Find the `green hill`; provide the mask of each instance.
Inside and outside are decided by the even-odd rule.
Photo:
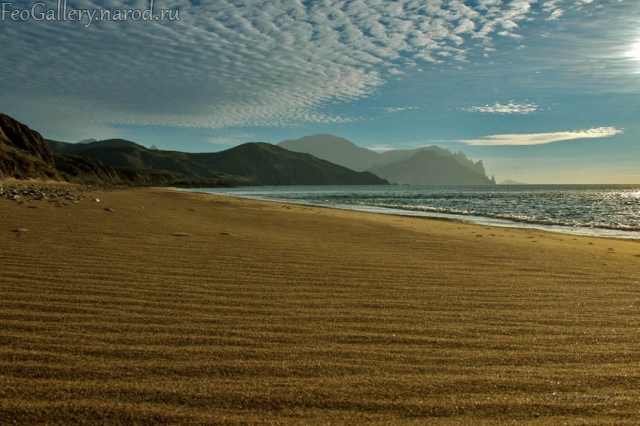
[[[210,153],[189,153],[148,149],[134,142],[118,139],[79,144],[74,144],[56,141],[48,141],[53,152],[59,154],[69,154],[100,161],[118,170],[129,170],[146,173],[154,172],[172,176],[175,182],[191,185],[199,182],[205,185],[219,184],[224,185],[329,185],[352,184],[356,185],[377,184],[387,184],[388,182],[369,172],[356,172],[349,169],[312,156],[308,154],[293,152],[277,146],[265,143],[247,143],[222,152]]]

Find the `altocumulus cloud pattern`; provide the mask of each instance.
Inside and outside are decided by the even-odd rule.
[[[557,20],[567,10],[592,6],[593,0],[476,0],[401,0],[305,1],[297,0],[229,1],[224,0],[193,2],[181,0],[155,0],[155,7],[180,12],[180,21],[146,22],[96,22],[88,28],[80,22],[2,22],[0,28],[3,44],[0,71],[4,78],[0,85],[4,99],[17,110],[29,108],[34,102],[65,111],[92,124],[155,125],[217,129],[232,126],[290,126],[299,123],[344,123],[360,119],[354,116],[322,113],[324,105],[356,100],[371,96],[392,77],[403,73],[407,68],[468,61],[469,52],[491,54],[499,38],[521,39],[521,23],[532,20]],[[149,1],[114,1],[109,2],[110,9],[149,8]],[[79,0],[74,7],[85,9],[104,8],[88,0]],[[29,2],[13,2],[13,8],[30,7]]]

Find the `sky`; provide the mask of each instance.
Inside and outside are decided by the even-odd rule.
[[[0,0],[0,111],[19,120],[51,139],[72,142],[88,139],[122,138],[162,149],[190,152],[220,151],[247,142],[275,142],[325,132],[348,139],[357,145],[379,151],[437,145],[482,161],[489,176],[529,183],[640,183],[640,0],[191,0]]]

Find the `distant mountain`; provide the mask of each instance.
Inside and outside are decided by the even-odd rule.
[[[188,153],[148,149],[134,142],[118,139],[113,139],[80,145],[54,141],[50,141],[50,146],[53,151],[60,154],[71,154],[100,161],[118,170],[131,170],[148,173],[151,171],[162,172],[171,176],[177,181],[188,182],[214,182],[221,185],[328,185],[351,184],[388,184],[388,182],[369,172],[357,172],[307,154],[293,152],[277,146],[264,143],[247,143],[225,151],[214,153]]]
[[[91,139],[85,139],[81,141],[77,142],[77,144],[84,144],[96,142],[98,141],[94,138],[89,138]]]
[[[328,134],[319,134],[311,136],[306,136],[296,140],[284,140],[277,145],[291,151],[308,153],[314,156],[351,169],[357,171],[365,171],[374,165],[379,163],[379,154],[366,148],[358,147],[350,141],[346,139]]]
[[[59,179],[55,166],[53,156],[46,142],[40,134],[14,119],[4,114],[0,114],[0,177],[13,177],[21,179],[37,178],[46,179]]]
[[[320,134],[301,138],[296,140],[286,140],[277,145],[290,150],[307,153],[358,171],[370,171],[394,183],[407,184],[436,185],[488,185],[495,184],[495,180],[487,178],[485,170],[481,160],[474,163],[461,152],[454,154],[447,150],[435,146],[431,146],[412,150],[392,150],[381,153],[359,147],[346,139],[327,134]],[[425,155],[424,152],[429,152],[434,155]],[[440,176],[433,171],[439,170]]]
[[[427,150],[420,150],[408,159],[388,164],[375,165],[369,170],[380,176],[386,176],[394,182],[413,185],[483,185],[492,184],[492,181],[470,168],[464,167],[460,163],[450,156],[442,156],[433,151]]]

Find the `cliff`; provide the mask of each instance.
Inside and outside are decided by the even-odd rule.
[[[37,132],[7,115],[0,114],[0,177],[13,177],[21,179],[37,178],[58,180],[59,176],[56,170],[52,153],[43,137]]]

